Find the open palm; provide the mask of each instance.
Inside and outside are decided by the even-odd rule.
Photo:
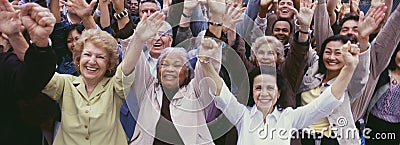
[[[19,17],[19,13],[14,10],[9,3],[0,3],[0,32],[2,32],[8,35],[9,35],[21,32],[20,31],[21,25],[22,23]]]

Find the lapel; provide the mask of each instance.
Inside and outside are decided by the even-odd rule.
[[[104,79],[97,84],[91,95],[92,96],[88,96],[86,89],[85,84],[83,80],[82,76],[78,76],[73,82],[73,84],[81,95],[83,96],[86,101],[89,101],[93,99],[95,97],[93,96],[98,96],[105,92],[105,88],[104,88],[107,83],[111,79],[106,77]]]
[[[89,98],[86,91],[84,82],[83,81],[82,76],[80,76],[76,78],[73,82],[73,84],[81,95],[82,96],[83,96],[86,101],[89,101]]]
[[[187,92],[187,86],[183,86],[183,87],[178,90],[178,91],[173,97],[171,101],[171,104],[177,106],[181,106],[185,95],[191,95],[185,92]]]
[[[89,100],[91,100],[95,98],[96,96],[100,96],[101,94],[105,92],[105,87],[109,81],[111,79],[108,77],[104,77],[96,86],[91,95],[90,97],[89,95]]]

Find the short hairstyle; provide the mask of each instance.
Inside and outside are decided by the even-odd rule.
[[[284,48],[282,43],[276,38],[272,36],[264,36],[257,38],[253,44],[252,47],[253,52],[255,53],[261,46],[265,44],[268,45],[272,48],[275,48],[275,50],[277,54],[278,60],[276,60],[276,64],[280,64],[284,62],[285,61],[284,54]],[[272,47],[271,46],[272,44]]]
[[[325,50],[328,43],[334,41],[339,41],[343,43],[344,44],[346,44],[350,39],[350,38],[344,35],[343,35],[338,34],[333,36],[326,38],[328,39],[325,39],[321,46],[321,49],[319,53],[319,58],[318,62],[319,68],[319,72],[325,74],[326,72],[326,67],[323,60],[323,55]]]
[[[142,4],[146,2],[148,2],[155,3],[157,6],[157,10],[160,11],[161,11],[161,6],[160,2],[159,2],[156,0],[140,0],[138,6],[139,13],[140,13],[140,9],[141,5]]]
[[[94,45],[105,49],[109,58],[109,60],[107,66],[107,70],[105,74],[106,77],[111,77],[115,75],[116,69],[119,62],[118,60],[119,54],[118,49],[118,45],[115,39],[108,33],[104,31],[100,31],[96,29],[91,29],[84,32],[83,33],[76,43],[76,47],[73,51],[73,58],[77,72],[80,73],[79,63],[81,58],[81,55],[84,49],[86,43],[91,43]]]
[[[157,69],[157,77],[158,75],[158,71],[160,68],[160,63],[164,57],[169,55],[170,54],[177,54],[182,57],[184,64],[187,68],[188,72],[188,78],[185,78],[184,82],[183,82],[182,86],[184,86],[188,85],[192,78],[193,80],[194,76],[194,70],[190,64],[189,61],[189,55],[185,49],[181,47],[168,47],[164,49],[163,49],[158,59],[156,67]]]
[[[352,14],[348,13],[350,14],[345,14],[345,16],[339,21],[339,25],[340,29],[341,29],[344,23],[349,20],[359,21],[359,16],[355,14]]]
[[[250,86],[250,88],[248,102],[247,106],[253,106],[255,103],[253,99],[253,92],[254,78],[262,74],[264,74],[271,75],[276,77],[276,82],[278,89],[280,93],[280,97],[278,98],[276,103],[275,106],[276,106],[281,110],[287,107],[293,106],[295,105],[294,96],[295,95],[293,91],[290,87],[291,86],[288,81],[280,71],[274,67],[266,66],[260,66],[262,67],[257,67],[251,71],[248,75]]]
[[[283,18],[279,18],[274,22],[273,23],[272,28],[272,32],[274,30],[275,26],[276,23],[280,21],[284,21],[288,23],[289,23],[290,29],[290,33],[293,33],[294,32],[294,28],[292,23],[289,19]]]

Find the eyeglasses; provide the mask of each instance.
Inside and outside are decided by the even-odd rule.
[[[158,36],[163,37],[168,36],[172,36],[172,30],[170,29],[171,30],[164,31],[160,31],[156,34],[158,34]]]

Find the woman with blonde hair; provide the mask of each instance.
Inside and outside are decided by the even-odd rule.
[[[66,74],[60,74],[56,73],[47,85],[42,91],[44,93],[60,103],[62,113],[60,127],[56,135],[54,143],[59,145],[88,144],[98,145],[99,144],[111,144],[120,145],[127,144],[127,139],[119,120],[119,111],[127,93],[123,91],[132,84],[134,76],[132,72],[134,68],[128,66],[126,60],[122,61],[121,65],[118,65],[118,51],[117,43],[113,37],[106,32],[92,29],[84,32],[79,39],[76,44],[73,51],[73,58],[76,69],[80,75],[79,77]]]

